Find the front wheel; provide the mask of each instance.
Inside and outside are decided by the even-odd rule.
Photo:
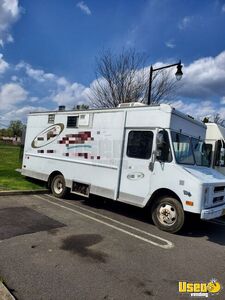
[[[155,225],[160,229],[168,232],[175,233],[179,231],[182,227],[184,224],[184,212],[183,208],[181,204],[177,199],[169,197],[164,197],[155,201],[155,202],[152,207],[152,219]]]
[[[64,198],[66,195],[68,191],[67,187],[66,186],[65,180],[63,176],[59,174],[54,177],[51,183],[51,190],[53,195],[58,198]]]

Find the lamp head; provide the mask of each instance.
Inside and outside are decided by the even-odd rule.
[[[177,80],[181,80],[182,76],[183,75],[181,62],[179,62],[179,64],[177,66],[177,72],[175,74]]]

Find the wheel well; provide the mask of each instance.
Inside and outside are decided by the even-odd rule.
[[[51,173],[48,178],[47,184],[48,188],[51,188],[51,184],[53,179],[56,175],[62,175],[62,173],[58,171],[55,171]]]
[[[163,188],[156,190],[151,196],[147,204],[147,206],[151,206],[154,202],[155,201],[160,198],[163,197],[171,197],[177,199],[181,204],[183,206],[181,201],[177,194],[171,190],[166,188]]]

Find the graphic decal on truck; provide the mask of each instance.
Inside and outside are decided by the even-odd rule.
[[[84,131],[76,133],[71,134],[67,134],[59,138],[59,136],[62,132],[64,128],[64,124],[58,123],[47,128],[37,135],[32,142],[31,146],[37,149],[37,154],[51,154],[56,153],[60,155],[73,158],[89,159],[93,160],[94,159],[100,160],[100,157],[96,152],[93,156],[93,146],[89,143],[94,141],[94,137],[92,137],[91,131]],[[58,144],[62,145],[64,149],[56,150],[52,148],[48,149],[39,149],[55,141],[58,138],[57,142]]]
[[[34,148],[40,148],[45,146],[55,141],[57,138],[62,132],[64,128],[64,124],[63,123],[60,123],[52,125],[51,126],[45,129],[35,137],[31,144],[31,147]]]
[[[65,145],[74,144],[83,144],[87,141],[92,141],[95,139],[91,136],[91,132],[90,131],[86,131],[84,132],[79,132],[76,134],[68,134],[63,137],[62,138],[62,139],[57,142],[60,144],[67,144]]]
[[[85,143],[88,142],[92,142],[94,141],[94,137],[92,137],[92,135],[91,131],[83,131],[75,134],[67,134],[61,138],[58,142],[60,144],[64,144],[66,147],[66,151],[63,155],[68,157],[72,157],[88,159],[100,159],[100,156],[95,156],[91,153],[86,151],[91,151],[92,149],[92,145],[88,144]]]
[[[135,172],[128,174],[127,177],[129,180],[138,180],[144,178],[144,173],[140,172]]]

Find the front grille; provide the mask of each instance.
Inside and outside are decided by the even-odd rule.
[[[213,203],[215,203],[222,202],[224,198],[225,197],[222,196],[218,197],[214,197],[213,199]]]
[[[214,188],[214,191],[215,193],[219,192],[223,192],[225,188],[225,186],[218,186]]]

